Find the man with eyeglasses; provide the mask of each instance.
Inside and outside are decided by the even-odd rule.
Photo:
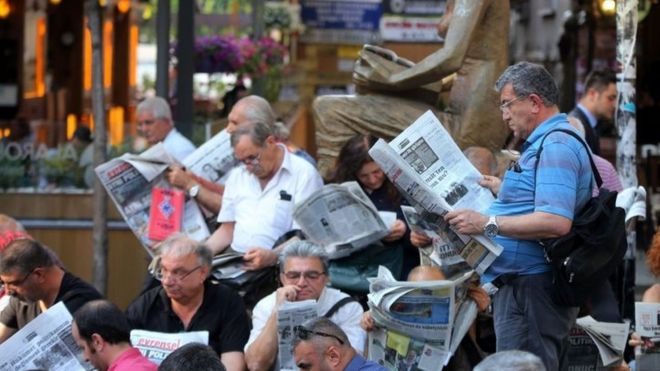
[[[343,330],[332,321],[323,317],[307,321],[303,326],[296,327],[294,334],[294,357],[296,365],[300,370],[347,371],[386,371],[386,368],[372,361],[367,360],[348,344],[348,338]]]
[[[137,106],[137,121],[139,133],[145,138],[149,145],[153,145],[162,142],[167,152],[180,162],[191,153],[195,151],[195,146],[187,138],[177,131],[172,120],[171,110],[166,100],[160,97],[148,97]]]
[[[282,249],[274,245],[278,238],[290,231],[298,228],[293,219],[293,211],[295,204],[302,202],[314,192],[322,187],[323,181],[314,167],[306,161],[298,156],[293,155],[275,138],[272,127],[263,122],[255,122],[238,127],[231,135],[231,144],[240,166],[231,171],[225,186],[223,204],[217,219],[221,225],[206,242],[216,255],[230,246],[233,250],[244,253],[244,265],[247,270],[258,270],[273,266],[277,263],[277,253]]]
[[[550,265],[538,240],[563,236],[570,231],[574,215],[590,200],[593,183],[588,151],[578,139],[564,132],[550,132],[556,129],[575,130],[558,108],[559,91],[553,77],[541,66],[526,62],[521,62],[507,68],[497,81],[496,87],[500,94],[502,117],[517,138],[524,139],[520,160],[504,174],[503,182],[480,182],[497,194],[497,198],[484,214],[471,210],[455,210],[446,214],[445,219],[461,234],[485,234],[503,247],[503,251],[482,276],[482,281],[498,288],[492,298],[498,352],[513,349],[526,350],[540,357],[548,370],[559,370],[564,366],[568,334],[577,314],[577,308],[557,305],[550,297],[553,277]],[[536,155],[543,140],[543,146],[538,163]]]
[[[232,290],[208,279],[212,263],[210,250],[192,239],[176,233],[164,241],[159,247],[159,260],[156,266],[155,275],[161,282],[162,286],[151,289],[140,296],[129,305],[126,312],[132,328],[169,333],[196,331],[209,331],[209,345],[217,352],[226,368],[231,371],[244,369],[243,347],[249,336],[249,321],[241,298]]]
[[[327,258],[324,251],[321,247],[306,241],[293,241],[285,247],[279,259],[280,265],[280,280],[283,286],[257,303],[254,309],[252,319],[253,327],[248,341],[245,347],[245,356],[248,369],[253,370],[261,370],[276,369],[278,350],[277,317],[278,308],[286,301],[316,300],[318,315],[328,318],[337,324],[348,336],[344,335],[346,348],[352,347],[362,352],[367,334],[360,328],[360,321],[363,311],[361,305],[344,293],[340,291],[326,286],[329,281],[327,270]]]
[[[0,279],[4,284],[7,294],[11,296],[9,303],[0,314],[0,344],[43,312],[60,301],[64,303],[69,312],[73,313],[85,303],[103,297],[94,287],[66,271],[60,265],[59,260],[52,251],[45,246],[34,240],[24,238],[15,240],[7,245],[5,249],[0,252]]]

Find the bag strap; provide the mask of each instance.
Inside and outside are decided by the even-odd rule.
[[[348,296],[343,298],[337,302],[322,316],[328,319],[336,313],[340,308],[349,303],[357,301],[353,298],[354,297]]]
[[[534,170],[534,174],[535,182],[534,189],[536,189],[536,176],[538,165],[540,161],[540,157],[545,139],[553,132],[563,132],[572,136],[578,140],[585,148],[587,152],[589,159],[593,175],[596,181],[598,189],[600,189],[603,183],[596,166],[591,153],[587,144],[579,135],[572,131],[567,129],[562,129],[560,128],[552,130],[545,134],[541,141],[539,148],[536,154],[536,162]]]

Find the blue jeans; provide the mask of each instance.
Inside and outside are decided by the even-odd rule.
[[[540,357],[548,371],[560,370],[566,367],[566,351],[569,331],[575,321],[579,308],[558,306],[550,299],[550,289],[552,285],[552,272],[539,274],[518,276],[501,287],[493,297],[493,312],[497,351],[512,350],[522,350],[530,352]]]

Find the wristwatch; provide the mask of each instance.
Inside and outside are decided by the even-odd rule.
[[[499,232],[499,226],[497,222],[497,217],[495,216],[490,216],[487,223],[484,226],[484,232],[485,236],[492,239],[493,238],[497,236]]]
[[[200,188],[201,187],[197,184],[188,189],[188,196],[192,198],[194,198],[198,195]]]

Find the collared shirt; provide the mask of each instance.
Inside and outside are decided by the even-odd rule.
[[[355,354],[350,363],[346,367],[343,371],[387,371],[388,369],[372,361],[370,361],[358,354]]]
[[[235,222],[231,246],[235,251],[246,252],[250,247],[272,248],[275,241],[285,233],[298,227],[293,220],[293,213],[294,205],[304,200],[315,191],[323,187],[323,182],[318,172],[309,163],[297,156],[290,154],[283,145],[277,145],[284,153],[282,164],[276,173],[266,186],[262,189],[258,178],[247,170],[245,166],[241,165],[231,171],[225,187],[222,205],[218,218],[218,222]]]
[[[599,174],[602,179],[602,187],[611,191],[621,192],[623,188],[621,181],[613,165],[607,160],[597,155],[593,155],[593,159]],[[597,189],[595,189],[592,195],[596,196],[598,193]]]
[[[592,128],[595,128],[598,122],[597,118],[584,106],[583,105],[578,103],[576,108],[580,109],[587,119],[589,124]]]
[[[488,215],[503,216],[526,215],[537,211],[557,215],[572,220],[576,211],[585,205],[591,196],[592,186],[592,173],[587,150],[577,139],[565,133],[557,132],[550,134],[544,142],[540,160],[535,177],[536,155],[542,139],[549,131],[559,128],[577,131],[569,125],[566,115],[558,114],[541,123],[531,134],[523,146],[523,151],[518,162],[519,167],[506,172],[497,198],[487,211]],[[514,273],[522,275],[543,273],[551,270],[545,258],[543,249],[536,239],[525,240],[498,235],[495,239],[504,249],[501,255],[493,262],[482,278],[484,282],[489,282],[503,273]]]
[[[140,353],[140,351],[132,347],[125,351],[109,366],[108,371],[156,371],[159,367],[150,361]]]
[[[184,136],[174,128],[172,129],[165,138],[162,142],[164,146],[166,151],[178,161],[181,162],[190,154],[195,151],[195,147],[189,139]]]
[[[58,293],[54,301],[54,305],[62,300],[70,313],[73,313],[87,302],[102,298],[102,296],[93,286],[79,278],[67,272],[65,272],[60,285]],[[0,314],[0,322],[6,326],[13,329],[19,330],[35,318],[42,313],[39,302],[24,302],[14,297],[10,297],[8,305],[4,308]]]
[[[171,302],[162,287],[157,287],[147,291],[130,304],[126,311],[127,316],[132,328],[169,333],[196,331],[209,331],[209,345],[219,354],[236,351],[241,353],[249,334],[249,321],[241,298],[232,290],[220,284],[207,280],[204,285],[204,294],[202,303],[188,325],[188,327],[184,327],[183,323],[171,307]]]
[[[361,354],[365,346],[366,333],[360,326],[360,320],[364,311],[358,302],[351,302],[346,304],[336,311],[329,319],[339,326],[346,334],[352,346]],[[263,330],[275,306],[276,300],[276,292],[274,292],[258,302],[253,311],[252,321],[253,327],[250,333],[250,338],[245,346],[245,350],[253,343]],[[319,316],[325,315],[332,307],[336,303],[349,295],[333,288],[325,287],[317,302],[317,311]]]

